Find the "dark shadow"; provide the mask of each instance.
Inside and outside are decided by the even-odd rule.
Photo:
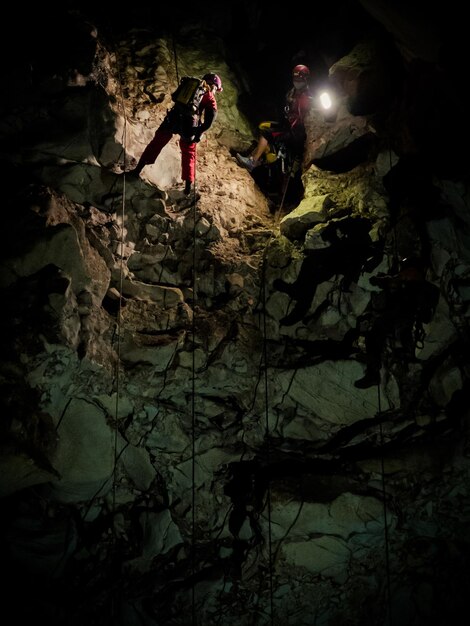
[[[330,243],[329,247],[316,250],[307,250],[298,276],[295,282],[290,284],[281,279],[276,279],[273,283],[273,287],[287,294],[296,301],[294,307],[290,313],[280,320],[280,325],[292,325],[302,320],[309,310],[319,284],[328,280],[337,275],[343,275],[342,284],[342,290],[347,291],[352,283],[357,281],[362,270],[371,271],[378,263],[382,257],[382,246],[372,241],[369,233],[371,225],[368,219],[359,217],[348,217],[329,224],[322,233],[322,238]]]

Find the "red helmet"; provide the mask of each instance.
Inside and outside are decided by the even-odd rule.
[[[294,78],[300,78],[306,80],[308,79],[310,75],[310,71],[308,67],[304,65],[300,64],[294,67],[292,71],[292,74]]]
[[[216,86],[215,87],[217,92],[221,92],[223,91],[222,82],[220,78],[217,74],[213,73],[208,73],[203,76],[203,79],[207,84]]]

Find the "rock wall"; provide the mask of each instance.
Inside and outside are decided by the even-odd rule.
[[[0,283],[4,313],[2,328],[2,565],[7,604],[21,622],[40,616],[52,625],[123,624],[310,624],[461,624],[468,584],[469,442],[468,392],[469,198],[458,145],[468,130],[465,120],[449,154],[450,137],[435,143],[439,159],[428,153],[427,125],[439,118],[440,102],[431,104],[417,127],[407,100],[419,63],[426,62],[421,78],[446,70],[416,56],[401,65],[392,41],[378,50],[376,38],[362,40],[331,63],[328,76],[338,100],[327,116],[314,104],[311,112],[299,196],[270,196],[231,156],[252,142],[249,123],[236,104],[246,76],[230,62],[222,34],[182,27],[177,48],[180,73],[202,74],[209,63],[224,79],[219,118],[198,148],[199,200],[187,199],[180,188],[177,138],[138,181],[126,174],[164,115],[176,78],[171,37],[160,28],[130,30],[113,46],[100,30],[74,13],[73,30],[86,54],[57,66],[54,53],[40,71],[23,64],[17,87],[2,104],[5,234]]]

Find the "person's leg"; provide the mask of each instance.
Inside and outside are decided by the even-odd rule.
[[[194,188],[194,184],[196,171],[197,143],[188,141],[180,137],[181,163],[181,173],[182,179],[185,183],[185,194],[188,195]]]
[[[253,169],[261,164],[260,160],[267,147],[269,142],[265,137],[261,135],[258,140],[257,145],[251,155],[247,157],[243,156],[236,152],[236,158],[239,164],[246,168],[250,173]]]
[[[251,156],[252,160],[255,161],[259,161],[261,157],[265,151],[268,145],[268,141],[264,136],[260,136],[258,140],[258,143],[255,149],[250,156]]]
[[[154,163],[165,145],[169,142],[172,137],[173,133],[160,127],[155,133],[153,138],[144,150],[140,158],[136,167],[133,171],[134,174],[139,174],[146,165]]]

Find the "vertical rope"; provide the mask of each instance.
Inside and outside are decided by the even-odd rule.
[[[385,467],[383,449],[384,451],[384,443],[382,423],[380,420],[379,427],[381,454],[381,466],[382,492],[384,515],[384,532],[385,548],[386,570],[386,578],[389,621],[389,626],[393,626],[391,590],[390,564],[389,543],[389,534],[387,514],[387,499],[385,479]],[[393,263],[396,263],[398,259],[397,238],[396,231],[396,224],[393,225]],[[379,415],[381,412],[381,404],[380,381],[377,390],[378,388],[378,405]],[[393,165],[392,158],[392,150],[389,145],[389,166],[391,170]]]
[[[387,500],[385,480],[385,469],[383,449],[384,445],[382,422],[380,420],[379,425],[379,430],[381,454],[381,471],[382,493],[383,503],[384,525],[385,554],[386,566],[386,574],[387,594],[389,618],[389,626],[393,626],[392,613],[391,591],[390,568],[389,543],[389,537],[387,513]],[[379,416],[381,413],[381,404],[380,381],[377,387],[378,403]]]
[[[174,35],[174,31],[173,30],[172,36],[172,40],[173,52],[175,67],[176,79],[178,85],[179,83],[179,79],[178,60],[176,48],[176,40]]]
[[[279,215],[280,214],[283,208],[287,191],[295,162],[293,162],[290,167],[288,172],[287,179],[283,187],[283,192],[280,205],[278,211]]]
[[[195,193],[196,183],[195,177],[194,185],[192,209],[193,217],[193,238],[192,242],[193,248],[192,264],[193,266],[192,279],[193,301],[192,332],[192,389],[191,412],[191,428],[192,450],[191,454],[192,462],[192,543],[191,555],[192,581],[192,624],[195,626],[197,622],[195,601],[196,603],[195,590],[195,556],[196,540],[195,536],[196,530],[196,522],[195,515],[196,499],[195,495],[196,483],[196,469],[195,456],[196,452],[195,441],[196,434],[195,429],[195,369],[196,364],[195,360],[196,344],[196,303],[197,297],[196,274],[196,197]]]
[[[115,410],[114,437],[113,448],[114,446],[112,497],[112,555],[114,556],[116,549],[116,532],[115,523],[116,501],[116,491],[117,487],[116,476],[116,469],[119,457],[118,452],[118,424],[120,393],[120,378],[121,344],[122,302],[124,267],[125,221],[126,175],[127,133],[127,118],[123,93],[122,88],[122,81],[118,64],[117,66],[118,82],[120,89],[120,94],[123,118],[124,118],[122,139],[123,167],[123,183],[121,207],[121,230],[119,244],[120,261],[119,272],[119,295],[116,326],[117,341],[116,352],[115,387],[116,396],[115,403]],[[111,613],[113,617],[116,610],[116,587],[113,587],[115,591],[112,595],[111,600]]]
[[[196,452],[196,447],[195,443],[196,435],[195,400],[195,372],[196,364],[195,359],[196,343],[195,339],[196,335],[196,302],[197,298],[196,279],[196,205],[195,178],[192,208],[193,208],[193,253],[192,260],[193,268],[192,279],[193,301],[193,312],[191,328],[192,340],[192,370],[191,393],[191,478],[192,484],[191,507],[191,578],[192,582],[191,589],[191,621],[193,626],[197,625],[195,584],[196,564],[196,557],[195,553],[196,545],[196,518],[195,514],[196,502],[196,464],[195,460]],[[176,47],[176,41],[173,29],[172,36],[173,55],[175,67],[176,79],[177,85],[179,82],[178,57]]]
[[[124,222],[125,212],[125,178],[123,181],[123,194],[121,212],[121,217],[122,223],[121,227],[120,250],[121,259],[120,264],[119,295],[119,300],[117,316],[117,345],[116,350],[117,354],[116,361],[115,384],[116,397],[115,401],[114,446],[112,497],[112,554],[114,555],[116,548],[115,516],[116,510],[116,491],[117,487],[116,474],[116,470],[118,459],[118,423],[119,407],[120,385],[121,338],[121,319],[122,299],[123,277]],[[112,603],[111,614],[115,615],[115,592],[112,596]]]
[[[270,607],[270,619],[272,626],[274,623],[273,588],[273,561],[272,548],[271,493],[270,478],[269,474],[270,470],[270,450],[269,435],[268,386],[267,355],[266,309],[265,262],[265,257],[262,262],[261,284],[263,313],[262,319],[263,335],[263,353],[264,375],[265,409],[265,435],[266,457],[267,502],[268,530],[269,585]]]
[[[398,250],[397,231],[397,218],[393,219],[392,238],[392,266],[396,266],[399,258]],[[391,147],[389,145],[389,165],[390,171],[393,166],[392,151]]]

